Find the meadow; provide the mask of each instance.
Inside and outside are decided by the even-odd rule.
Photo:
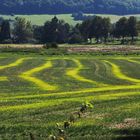
[[[26,18],[26,20],[32,21],[30,22],[34,25],[43,25],[46,21],[50,21],[54,16],[56,16],[60,19],[63,20],[71,25],[77,25],[75,24],[83,22],[79,20],[80,21],[75,21],[73,17],[72,18],[72,14],[63,14],[53,15],[46,14],[42,15],[13,15],[15,16],[7,15],[0,15],[0,17],[3,17],[5,19],[9,19],[14,20],[16,16],[17,17],[21,17]],[[138,20],[140,19],[140,15],[139,14],[133,15],[121,15],[123,16],[115,15],[99,14],[95,14],[98,16],[104,17],[108,17],[110,18],[112,23],[114,23],[120,19],[121,17],[126,16],[124,17],[136,16]],[[87,15],[95,15],[93,14],[84,14]]]
[[[56,124],[58,123],[63,127],[64,121],[67,121],[71,113],[78,111],[82,104],[89,101],[94,107],[85,112],[80,119],[76,119],[75,123],[65,130],[65,136],[67,140],[101,140],[105,139],[109,140],[114,139],[126,139],[130,138],[134,139],[140,137],[140,70],[140,56],[85,56],[87,55],[77,56],[72,55],[64,56],[56,56],[34,55],[30,54],[26,55],[20,54],[4,53],[0,55],[0,140],[30,140],[30,132],[34,135],[35,140],[48,140],[48,135],[56,135]]]

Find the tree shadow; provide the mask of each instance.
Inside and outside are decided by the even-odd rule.
[[[115,130],[115,134],[119,135],[120,136],[115,139],[116,140],[140,140],[140,128],[137,128],[133,129],[127,129]]]

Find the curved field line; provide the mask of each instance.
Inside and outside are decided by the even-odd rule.
[[[0,81],[8,81],[8,78],[3,76],[1,76],[0,79]]]
[[[49,100],[43,101],[35,103],[21,105],[7,106],[2,106],[0,109],[0,111],[11,111],[16,110],[20,111],[18,110],[32,109],[36,109],[46,107],[50,107],[55,105],[59,105],[65,102],[81,102],[86,100],[88,101],[95,100],[93,101],[98,100],[104,100],[102,101],[107,100],[105,101],[111,100],[115,100],[121,97],[131,96],[135,96],[140,94],[139,92],[124,92],[126,93],[122,92],[124,93],[119,93],[104,95],[91,95],[84,97],[79,97],[81,98],[77,97],[65,98],[65,100],[62,96],[62,99],[57,99],[51,100],[53,99]]]
[[[24,59],[25,60],[30,58],[21,58],[12,63],[6,65],[0,66],[0,70],[7,69],[5,68],[15,67],[23,63]],[[1,78],[0,76],[0,81],[8,81],[8,78],[6,76],[2,76]]]
[[[22,62],[23,64],[23,61],[28,59],[30,58],[21,58],[12,63],[6,65],[0,66],[0,70],[7,69],[5,68],[15,67],[21,64]]]
[[[136,85],[122,85],[103,87],[99,88],[95,88],[83,89],[79,91],[72,91],[66,92],[62,92],[47,94],[41,94],[33,95],[35,94],[31,95],[21,95],[9,97],[1,97],[0,99],[6,99],[4,100],[13,99],[26,99],[30,98],[45,97],[51,97],[65,95],[70,95],[79,94],[88,93],[92,93],[105,92],[110,91],[114,92],[112,91],[123,90],[127,90],[140,89],[140,85],[138,84]]]
[[[139,83],[140,85],[140,80],[138,79],[132,78],[122,73],[122,72],[119,66],[109,61],[105,60],[103,61],[111,65],[112,67],[112,71],[115,76],[120,79],[129,81],[135,83]]]
[[[79,81],[84,82],[91,83],[96,85],[100,85],[100,86],[105,84],[99,83],[97,82],[86,78],[80,75],[79,74],[80,70],[84,68],[84,67],[80,62],[79,60],[73,59],[71,60],[74,61],[76,63],[77,67],[78,68],[71,69],[66,71],[66,75],[71,77]]]
[[[133,63],[135,63],[140,64],[140,62],[135,60],[129,59],[126,60]]]
[[[31,82],[35,84],[39,87],[44,90],[56,90],[57,87],[55,86],[53,86],[37,78],[32,76],[32,75],[45,69],[53,67],[52,66],[52,64],[50,60],[49,62],[48,62],[41,66],[37,67],[25,72],[18,76],[23,79]]]

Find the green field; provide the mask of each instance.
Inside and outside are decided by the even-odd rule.
[[[45,14],[47,15],[18,15],[13,16],[7,15],[0,15],[0,17],[3,17],[5,19],[10,19],[14,20],[16,16],[17,17],[18,16],[18,17],[22,17],[28,19],[26,20],[32,21],[30,22],[34,25],[43,25],[46,21],[50,21],[55,15],[49,15]],[[82,21],[74,21],[73,16],[72,18],[71,14],[58,14],[60,15],[56,15],[59,19],[64,20],[70,24],[73,25],[77,24],[78,23]]]
[[[108,56],[58,56],[50,57],[38,55],[15,55],[9,53],[0,55],[0,140],[30,140],[29,133],[33,134],[36,140],[47,140],[50,134],[56,135],[56,122],[63,126],[63,122],[68,120],[71,113],[78,111],[82,103],[87,102],[91,102],[94,106],[94,108],[89,110],[83,114],[81,118],[76,120],[69,128],[65,130],[65,137],[69,140],[101,140],[106,139],[133,138],[140,136],[140,68],[140,57]]]
[[[13,20],[16,19],[14,18],[18,16],[19,17],[23,17],[32,22],[33,25],[42,25],[47,21],[52,19],[55,15],[50,15],[46,14],[47,15],[17,15],[13,16],[7,15],[0,15],[0,17],[3,17],[5,19],[9,19]],[[77,23],[81,23],[81,21],[75,21],[72,16],[71,14],[58,14],[60,15],[56,15],[59,19],[65,20],[67,22],[72,25],[76,25]],[[112,23],[114,23],[122,17],[123,16],[111,15],[102,14],[98,14],[96,15],[104,17],[108,17],[110,18]],[[138,19],[138,20],[140,19],[140,15],[138,14],[136,15],[127,15],[126,17],[132,16],[136,16]],[[92,14],[84,14],[87,15],[94,15]]]

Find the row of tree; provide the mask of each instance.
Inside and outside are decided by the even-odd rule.
[[[3,43],[53,43],[51,42],[60,43],[83,43],[83,42],[87,43],[92,43],[92,40],[95,39],[97,44],[98,43],[106,42],[110,39],[112,39],[116,38],[121,40],[121,43],[124,43],[125,38],[129,38],[128,37],[132,39],[132,43],[134,41],[134,37],[137,37],[139,32],[139,23],[136,18],[132,16],[132,17],[129,18],[123,17],[118,21],[114,24],[111,24],[111,22],[109,18],[103,18],[98,16],[94,16],[96,17],[90,18],[77,25],[73,27],[61,20],[60,20],[56,17],[54,17],[51,21],[47,21],[44,25],[45,26],[32,26],[31,23],[24,18],[17,17],[14,22],[11,23],[10,21],[1,19],[0,22],[0,42]]]

